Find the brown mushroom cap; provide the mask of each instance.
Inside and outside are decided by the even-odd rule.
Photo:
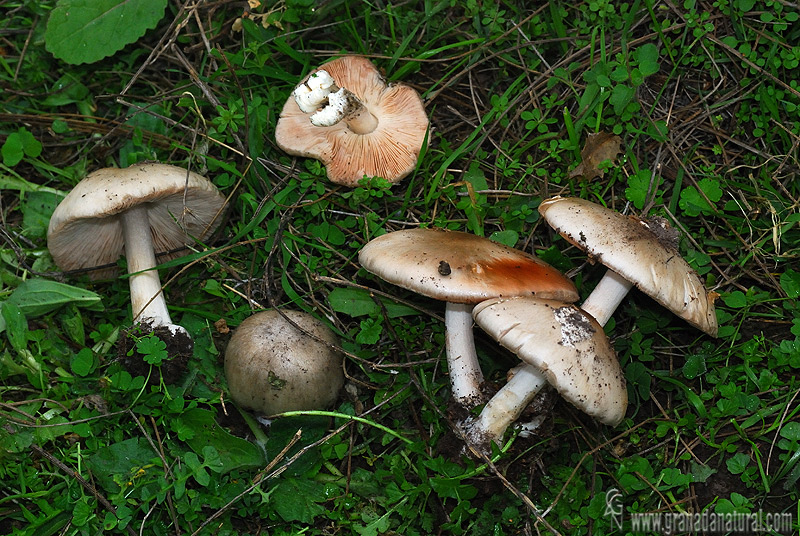
[[[378,121],[377,128],[373,132],[361,135],[353,133],[343,121],[329,127],[318,127],[311,124],[310,114],[302,112],[292,96],[285,103],[276,127],[276,144],[289,154],[318,159],[326,166],[328,178],[333,182],[353,187],[365,176],[380,176],[391,182],[399,181],[413,171],[424,143],[428,124],[428,119],[418,93],[411,87],[398,83],[387,83],[372,63],[364,57],[351,55],[330,61],[311,73],[324,69],[333,77],[337,85],[354,93]]]
[[[325,409],[335,402],[344,383],[343,356],[329,346],[314,339],[294,327],[275,309],[254,314],[243,321],[232,336],[225,353],[225,373],[231,396],[241,406],[254,410],[264,415],[271,415],[287,411]],[[332,345],[338,346],[339,342],[334,333],[324,324],[307,313],[289,310],[282,313],[307,332]]]
[[[599,421],[614,426],[623,420],[627,406],[627,393],[624,375],[614,351],[602,328],[591,316],[584,313],[577,306],[553,300],[545,300],[532,297],[514,297],[488,300],[475,306],[473,313],[476,323],[503,346],[513,352],[524,362],[536,368],[563,397],[578,408]]]
[[[373,239],[363,247],[359,254],[359,261],[364,268],[389,282],[423,295],[447,302],[473,304],[493,297],[504,296],[533,295],[569,302],[576,301],[579,296],[573,283],[556,269],[534,256],[478,236],[463,232],[421,228],[391,232]]]
[[[146,204],[152,235],[153,245],[156,253],[167,252],[191,244],[194,238],[201,239],[207,237],[220,222],[219,213],[224,204],[225,198],[210,181],[200,175],[175,166],[157,163],[139,163],[126,168],[106,168],[95,171],[79,182],[57,207],[50,220],[48,231],[48,247],[55,262],[63,270],[85,269],[114,263],[124,252],[122,229],[117,215],[136,205]],[[114,268],[90,272],[91,277],[106,277],[114,272]]]
[[[595,203],[577,198],[554,197],[541,202],[539,211],[545,220],[560,234],[571,243],[587,252],[592,260],[601,263],[632,283],[636,287],[681,318],[710,335],[717,336],[718,326],[714,304],[717,293],[707,291],[697,274],[682,257],[674,246],[659,239],[649,223],[632,216],[626,216]]]

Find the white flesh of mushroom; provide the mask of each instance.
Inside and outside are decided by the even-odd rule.
[[[293,91],[293,95],[298,106],[304,113],[313,113],[326,104],[329,95],[339,89],[336,85],[334,80],[326,70],[319,70],[310,76],[306,82],[302,83]]]
[[[327,100],[327,104],[310,116],[310,122],[316,126],[325,127],[333,126],[344,119],[348,111],[351,107],[351,103],[356,101],[360,102],[354,94],[344,88],[340,88],[338,91],[329,94]]]
[[[464,407],[471,407],[480,402],[482,398],[480,386],[483,381],[483,375],[477,357],[472,329],[473,322],[472,311],[473,305],[447,302],[445,312],[446,351],[453,399]]]
[[[172,333],[182,332],[186,333],[185,329],[172,323],[161,287],[155,256],[147,209],[145,205],[138,205],[120,214],[121,223],[125,245],[125,251],[128,268],[133,319],[135,323],[149,324],[153,327],[168,327]]]

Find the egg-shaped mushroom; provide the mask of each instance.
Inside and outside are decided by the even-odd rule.
[[[234,332],[225,353],[225,372],[231,397],[236,403],[261,415],[272,415],[288,411],[323,409],[329,407],[335,402],[344,383],[343,355],[335,349],[339,344],[338,338],[323,322],[304,312],[287,310],[270,310],[257,313],[244,320]]]

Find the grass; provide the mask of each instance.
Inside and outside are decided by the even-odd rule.
[[[254,7],[237,31],[243,3],[170,4],[154,30],[105,59],[76,65],[56,59],[46,48],[50,2],[1,0],[5,18],[0,24],[0,218],[0,303],[0,532],[19,534],[520,534],[623,534],[636,513],[790,513],[796,535],[800,518],[800,307],[798,144],[800,140],[800,26],[796,9],[780,1],[655,2],[501,3],[427,1],[390,4],[338,0],[317,4],[295,0]],[[603,273],[540,221],[536,208],[543,198],[558,194],[580,196],[632,214],[664,216],[681,233],[680,252],[718,294],[719,338],[702,335],[640,293],[631,293],[606,327],[628,380],[630,404],[625,422],[613,429],[595,423],[552,395],[538,405],[547,416],[541,431],[526,439],[512,431],[488,459],[465,451],[448,409],[449,389],[444,360],[443,306],[382,282],[359,268],[356,255],[363,244],[383,232],[422,225],[464,230],[533,252],[572,276],[584,298]],[[189,167],[209,177],[229,198],[225,222],[217,236],[160,270],[171,314],[196,340],[189,367],[173,384],[158,380],[164,351],[144,334],[132,333],[126,279],[91,281],[83,274],[58,271],[46,249],[46,226],[55,204],[89,171],[150,159]],[[279,111],[299,78],[322,62],[343,52],[365,54],[392,79],[418,89],[431,119],[430,144],[412,175],[394,186],[374,178],[351,190],[329,183],[319,162],[283,154],[271,137]],[[229,332],[254,311],[269,307],[306,309],[339,333],[346,356],[347,387],[334,409],[280,417],[266,431],[229,401],[221,362]],[[480,360],[488,379],[500,386],[515,358],[478,332]],[[119,353],[130,335],[148,367],[144,377],[123,370]],[[611,158],[587,149],[587,138],[598,132],[620,145]],[[615,489],[623,513],[621,529],[606,506]]]

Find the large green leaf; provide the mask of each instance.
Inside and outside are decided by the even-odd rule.
[[[257,467],[263,465],[264,461],[263,453],[253,444],[228,432],[217,423],[213,412],[203,409],[195,408],[186,411],[173,422],[173,430],[177,431],[180,438],[184,440],[194,452],[202,456],[204,447],[211,446],[215,448],[219,455],[220,466],[219,472],[227,472],[238,468]]]
[[[43,279],[29,279],[20,284],[9,297],[7,301],[16,305],[27,318],[44,315],[66,304],[70,304],[96,311],[103,310],[101,298],[98,294],[88,290],[54,281]]]
[[[327,499],[323,486],[312,480],[288,478],[279,482],[274,489],[271,498],[279,515],[287,522],[296,521],[307,524],[313,523],[316,516],[321,514],[326,510],[320,503]]]
[[[136,41],[149,29],[154,28],[164,15],[167,0],[59,0],[48,20],[45,35],[45,47],[56,57],[70,64],[92,63],[115,53],[127,45]]]
[[[380,314],[380,306],[376,302],[368,291],[362,289],[352,288],[337,288],[329,293],[328,299],[332,307],[335,311],[347,314],[354,317],[376,314]],[[382,298],[380,298],[390,318],[395,318],[417,314],[417,312],[411,307]]]
[[[158,456],[143,438],[131,438],[99,449],[92,455],[87,458],[86,462],[96,480],[107,490],[113,492],[118,492],[120,488],[118,484],[122,479],[127,480],[135,473],[137,469],[150,463]]]
[[[7,323],[14,327],[19,321],[19,329],[24,329],[25,320],[46,314],[68,304],[96,311],[104,310],[100,296],[93,292],[69,285],[53,281],[41,279],[29,279],[20,284],[11,294],[7,300],[0,303],[0,334],[6,329]]]

